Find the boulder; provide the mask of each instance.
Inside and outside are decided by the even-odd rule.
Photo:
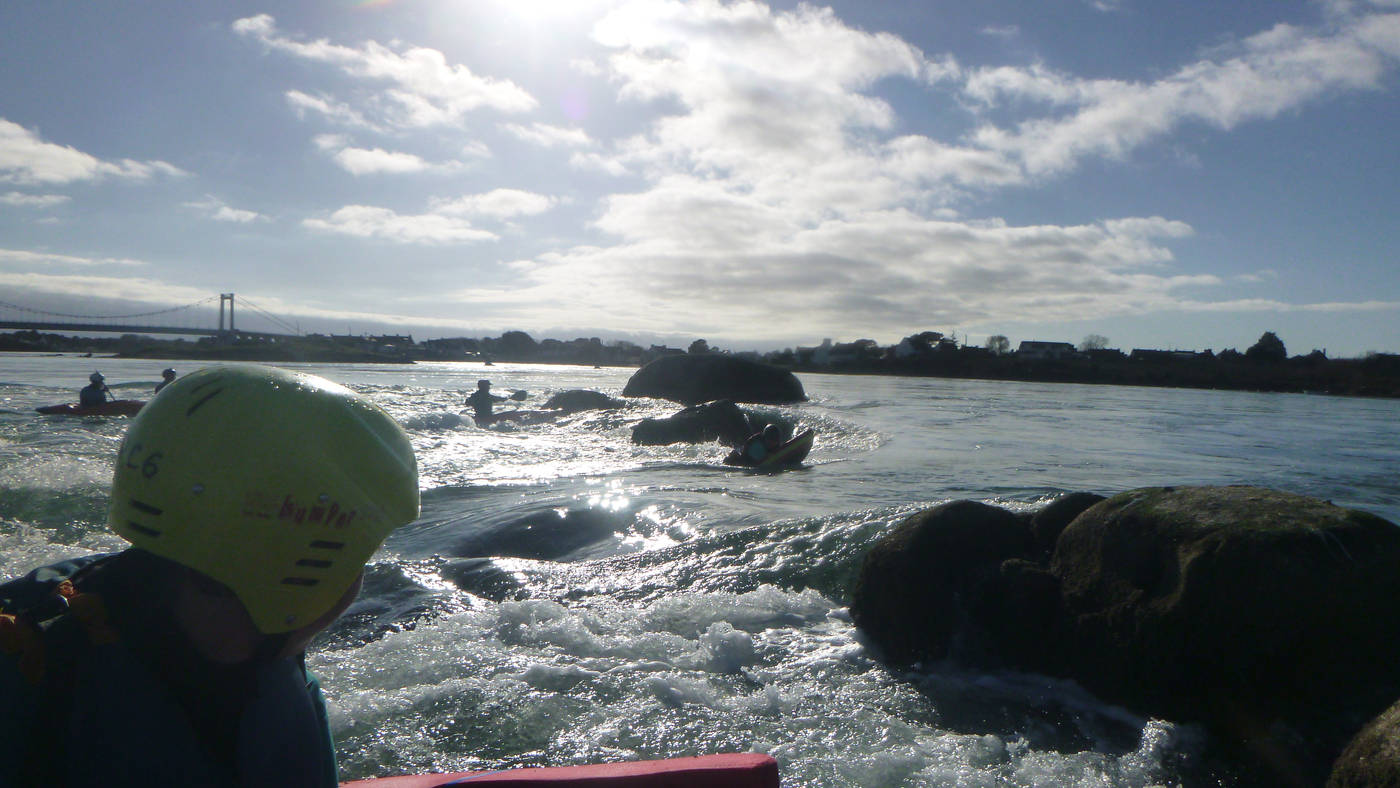
[[[632,443],[643,445],[664,445],[676,443],[703,443],[717,440],[729,445],[739,445],[757,430],[749,415],[730,400],[720,400],[686,408],[666,419],[644,419],[633,428]]]
[[[1059,581],[1071,642],[1060,643],[1065,670],[1102,695],[1139,710],[1176,719],[1245,714],[1254,719],[1297,719],[1345,709],[1371,709],[1358,726],[1399,695],[1394,666],[1400,663],[1400,639],[1393,626],[1400,618],[1400,528],[1382,518],[1301,496],[1252,487],[1146,488],[1119,495],[1087,509],[1060,534],[1049,566]]]
[[[1366,726],[1346,747],[1335,763],[1327,783],[1327,788],[1374,788],[1380,786],[1400,786],[1400,702],[1397,702]]]
[[[1307,497],[1253,487],[1144,488],[1096,502],[1088,495],[1066,496],[1030,518],[963,500],[918,513],[897,526],[868,553],[852,593],[851,615],[879,651],[898,664],[951,657],[989,667],[1009,667],[1073,679],[1106,700],[1145,716],[1205,724],[1244,771],[1271,785],[1319,785],[1351,735],[1400,696],[1400,541],[1400,527],[1381,518]],[[1400,751],[1394,725],[1352,746],[1370,764],[1384,747]]]
[[[851,611],[854,621],[891,661],[905,664],[921,660],[938,660],[948,656],[955,637],[965,631],[969,612],[962,599],[988,593],[982,586],[995,581],[1003,561],[1028,555],[1033,544],[1025,522],[1007,510],[973,501],[955,501],[909,516],[867,554],[853,589]]]
[[[717,353],[669,355],[659,358],[644,366],[631,376],[623,391],[623,396],[660,398],[691,405],[720,399],[763,404],[782,404],[805,401],[806,397],[802,384],[791,371],[758,362]]]
[[[546,409],[556,409],[568,414],[589,410],[605,410],[621,408],[627,406],[623,401],[610,397],[602,393],[589,390],[569,390],[553,394],[544,405]]]

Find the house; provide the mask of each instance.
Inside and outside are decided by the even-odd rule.
[[[1062,342],[1036,341],[1023,341],[1019,344],[1016,354],[1017,358],[1032,360],[1060,360],[1080,357],[1079,353],[1073,344]]]

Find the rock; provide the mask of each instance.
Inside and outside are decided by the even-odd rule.
[[[852,592],[852,617],[879,650],[896,664],[952,657],[986,666],[1009,667],[1073,679],[1105,700],[1142,715],[1202,724],[1221,742],[1224,751],[1261,785],[1319,785],[1351,735],[1400,696],[1400,538],[1400,527],[1381,518],[1298,495],[1250,487],[1144,488],[1096,502],[1087,494],[1068,495],[1030,518],[964,500],[913,515],[870,550]],[[1367,764],[1380,752],[1400,753],[1400,711],[1392,713],[1390,727],[1352,745]]]
[[[1049,566],[1060,582],[1066,621],[1047,669],[1075,678],[1102,697],[1143,713],[1184,721],[1198,721],[1242,749],[1244,755],[1304,784],[1318,784],[1348,736],[1400,694],[1400,640],[1393,625],[1400,620],[1400,528],[1381,518],[1302,496],[1251,487],[1148,488],[1118,495],[1086,510],[1061,533]]]
[[[543,406],[548,409],[558,409],[570,414],[587,410],[614,409],[622,408],[626,406],[625,402],[608,396],[602,393],[588,390],[567,390],[551,396]]]
[[[773,366],[724,354],[706,353],[663,356],[649,363],[632,375],[623,391],[623,396],[662,398],[690,405],[722,399],[753,403],[780,404],[805,401],[806,395],[801,383],[792,372]]]
[[[1038,549],[1046,556],[1050,555],[1061,532],[1080,514],[1091,506],[1105,499],[1102,495],[1086,492],[1075,492],[1061,496],[1035,513],[1030,522],[1030,528]]]
[[[633,428],[632,443],[643,445],[665,445],[675,443],[700,443],[718,440],[728,445],[738,445],[756,431],[752,419],[731,400],[720,400],[686,408],[665,419],[644,419]]]
[[[972,501],[956,501],[910,515],[868,553],[853,589],[851,611],[855,622],[892,662],[906,664],[921,660],[938,660],[948,655],[955,636],[962,631],[969,612],[962,600],[970,594],[987,596],[979,587],[997,578],[1003,561],[1028,555],[1033,545],[1025,523],[1007,510]]]
[[[1366,726],[1347,746],[1337,760],[1326,784],[1328,788],[1368,788],[1400,786],[1400,702],[1397,702]]]
[[[1391,678],[1400,657],[1400,641],[1392,627],[1400,618],[1400,528],[1380,518],[1297,495],[1250,487],[1147,488],[1116,496],[1085,511],[1060,534],[1050,565],[1061,584],[1064,604],[1075,637],[1073,670],[1104,696],[1175,719],[1189,718],[1203,704],[1221,695],[1270,717],[1315,713],[1319,704],[1332,707],[1343,697],[1372,694],[1368,688],[1381,678]]]

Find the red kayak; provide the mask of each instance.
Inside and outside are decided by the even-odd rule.
[[[501,783],[542,788],[730,788],[779,788],[779,776],[776,762],[768,755],[753,753],[736,753],[657,760],[566,767],[526,768],[501,771],[409,775],[352,781],[341,784],[341,788],[438,788],[442,786],[471,786]]]
[[[41,414],[48,415],[93,416],[134,416],[144,405],[146,401],[138,400],[112,400],[101,405],[84,407],[76,403],[67,403],[56,405],[37,407],[36,411]]]

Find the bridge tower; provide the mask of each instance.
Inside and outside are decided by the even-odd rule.
[[[220,302],[219,327],[220,334],[224,332],[224,303],[227,302],[228,306],[228,332],[232,334],[235,330],[234,323],[234,293],[220,293]]]

